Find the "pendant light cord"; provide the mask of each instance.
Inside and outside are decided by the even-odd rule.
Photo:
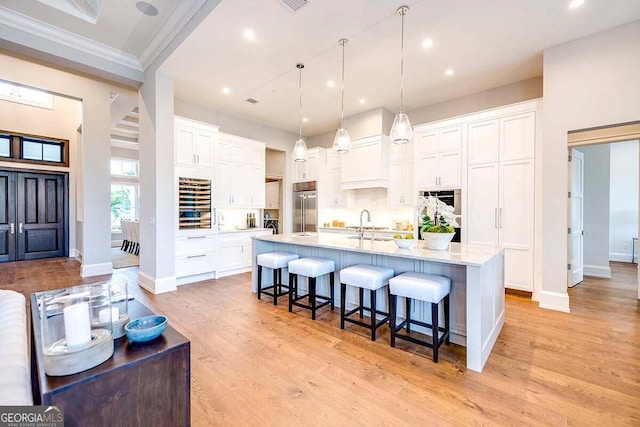
[[[345,45],[347,42],[347,40],[343,38],[340,42],[342,45],[342,77],[341,100],[341,128],[344,128],[343,121],[344,123],[344,86],[345,64]]]
[[[298,64],[299,72],[299,138],[302,139],[302,71],[303,65]]]
[[[404,80],[404,76],[403,78],[404,72],[404,16],[406,12],[404,8],[401,11],[401,80],[400,85],[401,105],[400,112],[404,112],[403,96]]]

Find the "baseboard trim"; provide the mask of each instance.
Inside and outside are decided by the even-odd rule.
[[[606,267],[591,265],[583,265],[583,274],[586,276],[602,278],[611,278],[611,271],[610,267]]]
[[[630,254],[622,253],[609,253],[609,261],[625,262],[629,263],[632,262],[632,257]]]
[[[158,294],[177,290],[176,280],[175,276],[160,278],[155,278],[150,276],[143,272],[138,272],[138,281],[140,286],[145,289],[154,294]]]
[[[209,273],[205,273],[182,277],[176,278],[176,285],[179,286],[206,280],[212,280],[216,278],[214,273],[213,272]]]
[[[93,264],[83,264],[81,267],[81,277],[90,277],[104,275],[108,275],[113,273],[112,263],[108,262],[107,263]]]
[[[69,256],[71,258],[76,258],[80,260],[81,260],[82,256],[82,253],[77,249],[71,249]]]
[[[541,308],[570,313],[569,301],[569,297],[567,292],[555,292],[541,290],[540,297],[539,307]]]

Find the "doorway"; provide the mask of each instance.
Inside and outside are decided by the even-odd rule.
[[[582,281],[582,273],[586,276],[600,278],[612,278],[610,262],[637,263],[634,247],[637,241],[640,206],[639,192],[640,184],[640,123],[635,122],[618,125],[569,132],[569,178],[568,253],[568,286],[571,287]],[[638,296],[640,299],[640,286],[638,286]],[[640,275],[636,278],[640,285]]]
[[[0,262],[16,261],[68,256],[67,232],[68,228],[67,187],[67,174],[53,174],[22,171],[0,170]]]

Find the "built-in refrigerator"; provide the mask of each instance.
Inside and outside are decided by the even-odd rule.
[[[318,214],[317,192],[316,181],[293,183],[293,233],[317,232]]]

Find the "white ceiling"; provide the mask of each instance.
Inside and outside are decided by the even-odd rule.
[[[149,51],[158,49],[158,35],[164,32],[165,39],[178,31],[171,26],[184,25],[200,8],[212,11],[169,57],[161,69],[174,78],[176,97],[285,130],[298,132],[298,76],[295,64],[303,61],[303,110],[309,121],[302,129],[306,137],[335,129],[339,122],[341,49],[337,41],[346,36],[350,41],[346,48],[345,116],[382,106],[394,112],[399,110],[400,17],[396,13],[397,7],[405,3],[411,7],[405,18],[405,111],[529,78],[542,75],[542,53],[544,49],[640,19],[640,0],[585,0],[583,7],[569,10],[569,0],[400,0],[312,0],[297,12],[292,12],[277,0],[147,0],[160,10],[157,17],[147,17],[135,9],[135,0],[106,0],[95,26],[37,1],[0,0],[0,12],[11,11],[78,35],[137,60],[143,67],[149,64]],[[24,40],[14,35],[19,21],[13,20],[11,28],[0,29],[0,38],[19,45]],[[245,28],[253,29],[257,37],[251,43],[243,39]],[[420,45],[425,37],[431,37],[435,44],[426,51]],[[455,70],[454,76],[445,77],[444,72],[449,66]],[[244,101],[249,97],[260,100],[255,106]],[[330,78],[337,83],[332,90],[325,85]],[[228,96],[220,91],[225,85],[232,90]],[[360,97],[366,97],[366,105],[358,103]],[[0,13],[0,21],[7,18],[5,13]],[[59,42],[56,53],[64,47]]]

